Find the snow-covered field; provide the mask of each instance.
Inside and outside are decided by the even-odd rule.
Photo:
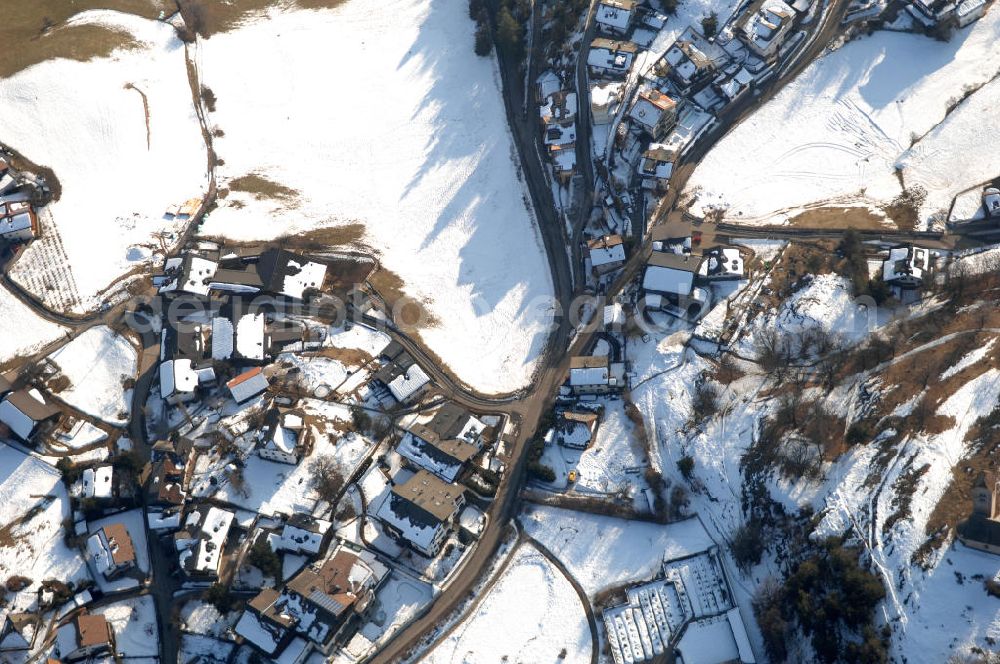
[[[956,33],[947,44],[914,34],[879,32],[849,43],[813,63],[808,69],[718,143],[696,169],[687,187],[703,189],[694,210],[700,214],[715,205],[728,208],[727,219],[749,223],[779,223],[807,207],[819,204],[877,206],[893,199],[901,190],[895,168],[901,167],[905,186],[921,185],[929,194],[920,211],[922,221],[950,207],[953,196],[1000,173],[1000,157],[983,134],[983,127],[996,126],[1000,82],[988,83],[1000,67],[1000,12],[993,10],[978,22]],[[968,90],[986,84],[945,118],[947,109]]]
[[[420,661],[430,664],[458,664],[466,662],[497,661],[544,663],[589,661],[592,649],[591,638],[584,609],[570,582],[532,544],[524,544],[513,554],[514,558],[499,580],[470,615]]]
[[[152,596],[146,595],[129,599],[125,599],[97,610],[96,613],[105,617],[111,625],[115,635],[117,649],[132,661],[149,662],[156,662],[158,657],[158,639],[157,616]]]
[[[47,344],[59,338],[65,329],[40,317],[14,297],[7,289],[0,287],[0,337],[3,341],[0,345],[0,362],[35,352]]]
[[[52,297],[81,312],[100,303],[102,291],[127,271],[149,263],[159,233],[177,233],[183,222],[163,219],[167,207],[202,195],[207,185],[206,152],[192,100],[183,46],[170,25],[112,11],[91,11],[71,19],[71,24],[100,24],[130,33],[141,47],[116,51],[111,57],[82,62],[59,59],[44,62],[0,81],[0,138],[33,161],[53,168],[62,186],[62,197],[49,208],[54,226],[46,226],[43,214],[43,240],[30,244],[12,269],[12,276],[47,301]],[[60,265],[48,284],[40,283],[39,277],[52,264]],[[57,298],[46,290],[50,287],[63,296]]]
[[[205,81],[219,100],[208,121],[226,132],[215,144],[225,164],[217,170],[222,188],[250,172],[298,192],[271,199],[233,191],[211,215],[202,232],[240,239],[267,238],[323,227],[359,223],[365,225],[364,243],[380,252],[383,266],[402,277],[406,293],[425,304],[438,324],[420,330],[422,338],[466,382],[486,392],[510,391],[524,385],[537,364],[545,339],[545,310],[534,301],[552,293],[547,264],[523,183],[518,178],[494,60],[472,56],[474,25],[462,0],[393,0],[375,5],[347,2],[330,11],[280,11],[199,44],[198,61]],[[268,44],[268,58],[259,57],[261,44]],[[261,80],[268,80],[267,93],[262,95]]]
[[[70,505],[68,495],[57,470],[34,457],[25,454],[9,446],[0,444],[0,578],[8,578],[13,575],[23,575],[33,580],[30,589],[38,588],[42,579],[55,578],[66,582],[90,579],[86,566],[79,552],[66,547],[62,522],[70,517]]]
[[[665,525],[576,512],[559,508],[534,505],[524,511],[521,521],[526,533],[545,545],[567,568],[591,598],[602,590],[652,578],[660,570],[665,559],[672,559],[703,551],[714,545],[699,520],[689,520]]]
[[[63,375],[70,380],[70,386],[58,394],[62,400],[84,412],[112,424],[124,424],[128,417],[130,393],[124,388],[124,380],[135,377],[137,369],[137,353],[131,343],[105,326],[98,326],[88,330],[51,355],[50,359],[58,365]]]

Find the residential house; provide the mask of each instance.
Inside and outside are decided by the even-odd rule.
[[[623,240],[620,235],[607,235],[588,242],[588,247],[592,269],[595,275],[599,277],[619,269],[624,265],[626,258]]]
[[[682,38],[674,42],[654,68],[653,73],[659,76],[667,75],[682,91],[690,90],[700,84],[705,83],[714,76],[716,67],[712,59],[691,40]]]
[[[269,657],[274,657],[288,648],[295,634],[307,638],[323,654],[329,655],[336,644],[346,642],[372,604],[377,589],[388,576],[389,569],[367,551],[355,552],[340,544],[329,559],[320,565],[305,569],[290,580],[282,590],[264,589],[248,603],[247,609],[236,624],[234,631]]]
[[[1000,189],[991,187],[983,191],[983,207],[988,217],[996,217],[1000,216]]]
[[[184,469],[180,466],[172,455],[165,455],[146,464],[140,476],[140,481],[145,488],[148,505],[175,507],[183,505],[185,500],[185,493],[183,489],[184,475]]]
[[[624,82],[618,81],[599,81],[591,84],[590,91],[591,114],[593,125],[610,124],[617,114],[623,100]]]
[[[0,240],[12,243],[18,243],[29,242],[39,236],[39,226],[37,217],[29,202],[0,202]]]
[[[744,278],[744,262],[739,250],[734,247],[714,247],[703,252],[702,259],[698,271],[698,276],[701,281],[738,280]]]
[[[261,367],[257,367],[252,369],[248,369],[226,383],[226,386],[234,400],[240,404],[244,403],[264,392],[268,389],[269,384],[268,380]]]
[[[184,532],[175,535],[175,542],[181,551],[179,557],[181,567],[188,576],[200,578],[216,578],[219,574],[222,555],[235,515],[231,512],[213,506],[209,507],[202,506],[197,510],[193,511],[188,515]]]
[[[570,388],[575,395],[603,394],[622,391],[626,387],[625,376],[625,364],[620,362],[612,362],[608,356],[577,356],[571,358],[568,381]]]
[[[701,259],[689,254],[678,254],[654,251],[648,260],[643,277],[642,287],[646,295],[646,307],[663,309],[674,315],[694,320],[704,313],[710,303],[710,295],[705,289],[695,287],[695,278],[699,271]]]
[[[930,264],[930,250],[910,245],[896,247],[891,249],[887,258],[883,263],[882,272],[883,281],[890,287],[894,296],[904,303],[910,303],[920,299],[920,291],[925,279],[929,274]]]
[[[713,82],[715,89],[719,95],[725,99],[727,104],[735,101],[751,88],[754,82],[754,76],[745,67],[741,67],[731,76],[722,75]]]
[[[443,439],[457,439],[473,445],[478,449],[482,448],[484,435],[487,428],[482,421],[455,403],[448,402],[436,410],[427,426]]]
[[[760,9],[749,16],[741,27],[745,41],[749,48],[761,58],[770,59],[774,57],[790,31],[795,17],[795,12],[789,5],[782,0],[766,0]]]
[[[109,465],[105,465],[94,468],[87,468],[82,472],[80,482],[81,496],[85,499],[107,500],[112,497],[113,483],[113,466]]]
[[[536,81],[535,94],[537,103],[541,104],[551,95],[562,89],[562,82],[559,76],[551,70],[547,69],[540,75]]]
[[[7,608],[2,608],[0,612],[0,653],[24,652],[30,650],[37,628],[35,615],[28,613],[16,613]]]
[[[615,35],[623,35],[627,33],[636,16],[636,0],[601,0],[598,4],[594,19],[599,30],[605,33]]]
[[[306,453],[308,446],[309,429],[304,426],[304,415],[299,411],[283,409],[274,409],[269,414],[270,422],[266,430],[263,443],[257,448],[257,452],[260,457],[272,461],[295,465]]]
[[[642,187],[653,191],[659,194],[665,193],[673,170],[673,166],[677,155],[675,150],[663,144],[653,142],[643,153],[637,167],[638,173],[642,180]]]
[[[165,266],[165,273],[166,281],[159,289],[160,293],[182,292],[207,297],[218,266],[216,262],[192,253],[187,253],[182,257],[172,257],[167,259]]]
[[[667,222],[655,225],[650,228],[649,233],[653,251],[680,254],[693,252],[693,236],[691,224],[686,221],[667,221]]]
[[[86,542],[86,549],[95,570],[109,580],[116,579],[126,572],[136,567],[136,554],[132,539],[123,523],[115,523],[103,527],[89,537]]]
[[[460,485],[447,483],[425,470],[420,470],[403,484],[393,486],[389,496],[383,501],[376,514],[388,534],[401,543],[428,557],[436,556],[451,529],[457,515],[465,503],[464,490]]]
[[[298,555],[314,556],[322,550],[327,533],[331,532],[331,522],[304,514],[297,513],[291,515],[281,529],[280,533],[272,533],[267,537],[273,551],[286,551]]]
[[[396,361],[383,367],[375,374],[374,378],[385,385],[395,399],[401,403],[409,401],[421,393],[431,380],[421,367],[413,361],[409,355],[405,353]],[[399,361],[403,361],[402,366]]]
[[[417,466],[436,475],[446,482],[453,483],[466,464],[480,451],[478,446],[457,438],[445,438],[432,428],[421,424],[413,424],[403,435],[397,447],[397,452],[403,457]]]
[[[983,471],[978,474],[972,489],[972,512],[969,518],[957,526],[958,539],[966,546],[990,553],[1000,553],[1000,506],[998,502],[1000,494],[1000,482],[992,473]]]
[[[82,613],[57,629],[55,642],[60,662],[72,662],[111,654],[115,651],[114,637],[111,627],[103,615]]]
[[[559,413],[555,429],[555,439],[558,444],[569,448],[582,450],[588,448],[596,436],[600,420],[599,413],[587,410],[567,410]]]
[[[162,361],[159,369],[160,395],[168,404],[175,405],[194,400],[197,395],[197,389],[200,383],[199,374],[195,369],[192,360],[183,358]]]
[[[20,390],[9,392],[0,403],[0,423],[6,425],[10,432],[19,439],[25,442],[31,442],[46,425],[54,424],[61,417],[61,412],[53,403],[47,403],[37,390]]]
[[[640,91],[629,112],[629,116],[636,124],[640,128],[652,136],[654,140],[661,140],[677,122],[677,103],[666,95],[653,88]]]
[[[213,289],[241,293],[263,292],[276,295],[283,295],[297,299],[303,299],[308,293],[320,291],[326,276],[327,266],[280,248],[270,248],[255,256],[225,257],[221,259],[210,287]]]
[[[560,91],[549,96],[540,110],[543,135],[543,143],[552,162],[555,176],[564,182],[576,172],[576,153],[575,149],[576,133],[575,117],[576,113],[576,93]]]
[[[638,51],[637,45],[627,41],[615,41],[603,38],[596,38],[591,42],[587,61],[590,74],[620,79],[625,77],[632,65]]]

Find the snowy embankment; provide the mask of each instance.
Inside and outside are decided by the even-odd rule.
[[[553,287],[506,123],[498,73],[493,60],[472,55],[474,25],[462,0],[394,0],[377,6],[348,2],[328,11],[280,11],[200,43],[198,56],[205,83],[217,96],[217,109],[208,121],[225,132],[215,145],[225,163],[218,168],[220,187],[232,189],[205,225],[203,233],[244,240],[272,238],[321,228],[361,223],[366,229],[362,241],[380,253],[382,265],[403,279],[405,293],[423,303],[436,322],[419,330],[422,338],[464,381],[485,392],[504,392],[524,386],[537,364],[546,338],[546,302]],[[248,173],[280,186],[249,193],[237,191]],[[262,43],[269,43],[268,58],[259,58]],[[264,95],[259,81],[269,81]]]
[[[0,287],[0,340],[0,363],[36,352],[47,344],[56,340],[65,332],[65,328],[38,316],[5,288]]]
[[[88,330],[49,357],[59,368],[62,376],[69,380],[69,386],[58,394],[62,400],[85,413],[116,425],[124,425],[128,417],[130,392],[124,388],[125,380],[135,378],[137,367],[137,352],[129,342],[106,326],[99,326]]]
[[[901,193],[898,166],[905,186],[923,186],[928,194],[919,211],[921,222],[950,207],[953,196],[1000,174],[1000,157],[983,131],[998,125],[1000,82],[990,82],[1000,67],[1000,11],[992,10],[980,21],[956,33],[947,44],[914,34],[880,32],[853,41],[817,60],[800,76],[720,141],[700,164],[688,184],[688,191],[701,190],[693,212],[703,214],[714,207],[727,208],[727,220],[750,223],[781,223],[809,207],[823,205],[880,207]],[[968,91],[980,88],[949,114],[948,109]]]
[[[514,554],[513,560],[500,579],[471,614],[420,661],[430,664],[456,664],[473,661],[549,662],[585,662],[590,660],[592,647],[587,619],[579,598],[569,581],[533,545],[525,544]]]
[[[110,11],[89,11],[72,18],[72,24],[98,24],[129,33],[138,47],[119,49],[112,56],[84,62],[59,59],[42,62],[0,82],[0,139],[33,161],[53,169],[62,186],[62,196],[42,216],[42,238],[27,247],[12,269],[12,277],[45,301],[80,312],[97,306],[105,289],[131,269],[150,264],[152,254],[159,249],[159,234],[175,235],[184,225],[180,220],[164,220],[166,207],[202,196],[207,186],[206,151],[192,99],[183,47],[168,24]]]

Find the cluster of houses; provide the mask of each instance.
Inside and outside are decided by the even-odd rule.
[[[40,233],[36,209],[48,201],[48,190],[44,182],[27,174],[15,171],[7,157],[0,153],[0,242],[8,244],[21,244],[29,242],[38,237]]]

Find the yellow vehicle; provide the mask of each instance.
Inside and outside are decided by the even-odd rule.
[[[576,482],[577,478],[577,471],[574,469],[569,471],[568,476],[567,478],[569,483],[572,483]]]

